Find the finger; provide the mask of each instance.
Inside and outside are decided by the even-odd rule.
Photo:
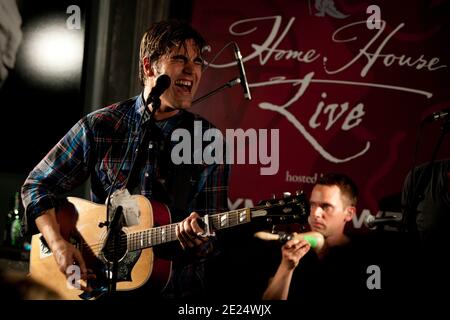
[[[298,256],[302,257],[309,251],[310,247],[309,243],[305,244],[307,245],[303,245],[296,249],[294,252],[295,255],[300,255]]]
[[[188,218],[191,219],[196,219],[200,218],[200,215],[196,212],[194,211],[193,213],[192,211]]]
[[[300,249],[304,250],[305,252],[309,251],[309,250],[311,247],[312,246],[308,243]]]
[[[299,243],[301,241],[298,239],[294,239],[287,241],[285,245],[283,246],[287,249],[289,249],[293,247]]]
[[[297,249],[306,245],[309,244],[306,240],[300,239],[294,239],[289,242],[289,246],[288,248],[293,250],[297,250]],[[287,242],[286,244],[288,244]]]
[[[83,258],[80,252],[76,248],[74,251],[74,255],[75,259],[79,266],[82,274],[87,275],[87,268]]]
[[[183,221],[181,222],[176,225],[176,233],[178,238],[184,240],[186,236],[185,237],[186,231],[185,233],[184,226]]]
[[[188,220],[189,219],[186,219],[181,222],[180,230],[183,235],[187,235],[191,230],[190,229],[190,224]]]
[[[184,239],[183,238],[181,234],[180,227],[181,224],[177,224],[176,227],[176,235],[183,249],[185,249]]]
[[[66,274],[67,270],[67,268],[73,264],[73,259],[70,259],[72,258],[66,256],[63,251],[59,250],[57,251],[55,251],[55,259],[57,264],[59,268],[59,271],[63,273],[64,274]]]
[[[200,231],[199,228],[199,226],[197,222],[197,219],[200,219],[200,217],[196,212],[192,212],[189,216],[182,221],[183,223],[183,227],[186,232],[194,235],[196,232]]]
[[[69,268],[72,264],[67,265],[66,263],[62,264],[59,264],[59,271],[64,274],[67,275],[69,275],[71,273],[69,269]]]
[[[82,290],[88,292],[92,292],[93,290],[93,288],[84,281],[79,281],[80,290]]]
[[[183,249],[186,249],[186,247],[192,247],[193,245],[194,244],[190,243],[190,239],[186,236],[185,232],[182,230],[183,226],[182,222],[176,225],[176,233],[180,243]]]
[[[297,247],[295,248],[300,248],[305,246],[310,244],[308,243],[310,242],[305,241],[307,240],[302,239],[298,241],[295,246]]]
[[[193,230],[191,224],[192,222],[189,217],[183,221],[183,228],[182,233],[184,236],[188,241],[192,241],[195,239],[197,235],[196,234]]]
[[[204,234],[205,231],[204,230],[201,226],[200,228],[199,220],[201,220],[201,217],[196,212],[192,212],[189,217],[190,225],[191,229],[195,235]]]
[[[305,240],[300,240],[292,247],[295,247],[295,249],[304,248],[302,247],[309,246],[309,243]]]
[[[196,236],[199,235],[204,234],[204,230],[199,226],[198,221],[197,219],[194,219],[190,221],[190,226],[192,231]]]
[[[180,224],[177,224],[176,227],[176,234],[177,238],[180,238]]]

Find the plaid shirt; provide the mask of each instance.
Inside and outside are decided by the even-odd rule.
[[[90,178],[92,201],[104,203],[120,164],[126,153],[125,159],[114,189],[120,189],[125,185],[133,163],[137,161],[134,181],[128,181],[135,186],[130,192],[144,195],[150,199],[162,201],[172,209],[172,222],[181,221],[193,210],[201,214],[227,211],[227,199],[229,166],[224,164],[198,164],[175,166],[168,157],[176,142],[170,140],[172,132],[183,124],[191,129],[194,120],[201,120],[203,132],[212,127],[210,123],[196,115],[183,111],[165,121],[149,122],[149,112],[144,107],[142,94],[133,98],[90,113],[75,124],[71,129],[30,173],[22,188],[22,197],[26,213],[26,224],[29,231],[36,231],[34,221],[44,211],[57,206],[57,196],[69,192]],[[183,169],[192,171],[189,181],[190,190],[186,196],[186,184],[180,183],[177,179]],[[135,152],[127,152],[127,148],[136,149],[140,140],[149,144],[140,146],[140,158],[136,159]],[[144,140],[144,131],[138,128],[142,116],[142,128],[151,126],[150,135]]]
[[[142,127],[148,125],[149,114],[144,109],[142,94],[133,98],[96,111],[81,119],[58,143],[32,171],[27,178],[22,188],[22,197],[28,217],[33,220],[43,212],[57,205],[57,196],[69,192],[91,177],[91,196],[93,201],[100,203],[104,202],[122,160],[128,147],[135,151],[140,139],[134,139],[140,119],[144,116]],[[198,181],[196,181],[196,189],[192,197],[185,207],[187,213],[195,210],[202,214],[223,211],[227,210],[227,198],[229,166],[222,164],[206,165],[202,164]],[[153,199],[161,201],[161,196],[154,188],[154,179],[161,180],[165,179],[160,167],[167,164],[167,157],[176,142],[169,143],[169,150],[165,150],[166,159],[162,157],[161,147],[157,140],[170,140],[171,134],[186,116],[189,112],[180,112],[179,114],[164,121],[155,122],[160,132],[153,130],[149,145],[156,146],[148,148],[149,154],[146,162],[139,170],[139,178],[138,193]],[[132,164],[136,159],[134,152],[129,152],[121,169],[115,189],[123,188]],[[198,116],[193,116],[193,120],[202,120],[203,132],[212,127],[211,124]]]

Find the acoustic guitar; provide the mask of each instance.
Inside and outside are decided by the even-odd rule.
[[[65,205],[58,208],[57,217],[63,237],[79,249],[85,261],[88,268],[93,270],[97,278],[88,282],[93,291],[89,293],[76,288],[77,279],[71,276],[66,279],[65,275],[60,272],[52,254],[41,234],[37,234],[32,237],[30,259],[30,277],[56,291],[64,299],[72,300],[87,299],[96,299],[107,291],[111,273],[113,261],[118,261],[117,266],[116,291],[134,290],[141,287],[148,282],[156,290],[162,290],[166,286],[170,276],[172,262],[154,255],[153,248],[159,245],[177,240],[176,233],[176,223],[171,223],[169,209],[164,204],[149,200],[145,197],[140,195],[132,195],[132,199],[136,200],[140,211],[139,224],[129,227],[122,227],[114,240],[107,235],[107,228],[100,227],[106,216],[106,206],[75,197],[68,197]],[[200,219],[208,230],[219,230],[241,225],[257,220],[269,225],[299,221],[305,221],[308,213],[305,197],[302,192],[296,195],[265,201],[261,205],[251,208],[245,208],[205,216]]]

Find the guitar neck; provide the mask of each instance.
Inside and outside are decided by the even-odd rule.
[[[177,222],[172,224],[152,228],[137,232],[127,234],[127,245],[129,251],[134,251],[170,242],[177,240],[176,231]],[[251,218],[251,208],[246,208],[244,209],[240,209],[217,214],[210,215],[200,218],[204,223],[209,225],[209,228],[213,230],[218,230],[240,225],[250,222]]]

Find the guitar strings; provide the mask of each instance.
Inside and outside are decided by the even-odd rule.
[[[156,227],[149,229],[135,232],[128,234],[121,235],[119,240],[118,247],[127,246],[130,239],[130,245],[141,242],[143,233],[150,233],[146,236],[150,236],[151,241],[150,241],[148,246],[141,246],[141,248],[146,248],[166,242],[174,241],[178,238],[172,236],[171,232],[173,232],[173,228],[177,226],[177,223],[164,226]],[[86,243],[83,243],[83,247],[89,248],[96,255],[103,251],[103,249],[107,243],[103,242],[101,243],[96,243],[90,246]],[[159,233],[156,232],[155,229],[163,229],[161,228],[170,229],[169,232],[169,237],[165,237]],[[251,208],[253,210],[257,210],[267,208],[267,206],[259,206]],[[106,247],[106,249],[114,247],[116,245],[113,243],[109,243]],[[272,204],[273,207],[283,206],[286,204]],[[218,220],[220,217],[216,216],[211,218],[214,220]],[[237,213],[241,210],[236,210],[230,213]],[[234,225],[230,225],[229,227],[239,225],[239,222]],[[266,215],[265,217],[272,217],[272,215]],[[154,237],[152,233],[156,233]],[[273,215],[273,216],[277,217],[277,215]],[[138,238],[140,234],[141,238]],[[166,239],[171,238],[168,240]]]
[[[120,236],[119,243],[121,245],[127,244],[129,239],[132,244],[132,242],[136,242],[138,236],[147,233],[149,233],[145,236],[150,236],[151,240],[155,239],[154,243],[165,238],[164,236],[159,234],[155,229],[163,229],[161,228],[169,229],[167,233],[173,232],[173,229],[178,225],[176,224],[171,224],[165,226],[155,227],[151,229],[144,230],[131,233],[122,235]],[[87,247],[95,250],[104,247],[106,241],[102,242],[96,243],[90,245],[84,242],[82,246]],[[152,233],[156,235],[154,237]],[[139,240],[142,238],[141,236]],[[154,244],[158,244],[160,243],[156,243]],[[171,235],[170,238],[172,238]],[[170,237],[165,237],[168,238]]]
[[[148,246],[141,246],[141,248],[146,248],[163,243],[171,241],[175,241],[177,238],[172,239],[173,230],[179,223],[176,223],[167,225],[164,226],[154,227],[150,229],[144,230],[122,235],[120,237],[118,245],[119,248],[126,245],[128,250],[128,242],[130,242],[130,245],[141,242],[145,239],[141,236],[147,232],[146,239],[150,238],[151,241],[147,241]],[[110,249],[116,245],[113,243],[106,244],[105,242],[100,242],[90,245],[84,241],[82,245],[84,249],[85,248],[89,249],[96,255],[102,252],[105,247]],[[260,205],[249,209],[253,211],[264,209],[269,207],[266,205]],[[164,229],[162,228],[169,229],[167,233],[168,237],[164,236],[159,232],[156,232],[157,229]],[[270,208],[277,207],[286,206],[286,203],[274,203],[276,204],[271,204]],[[220,212],[213,217],[210,218],[213,220],[217,220],[218,223]],[[236,214],[243,209],[228,212],[228,214]],[[265,218],[274,217],[278,217],[278,215],[266,215]],[[230,226],[240,225],[237,222],[236,224]]]

